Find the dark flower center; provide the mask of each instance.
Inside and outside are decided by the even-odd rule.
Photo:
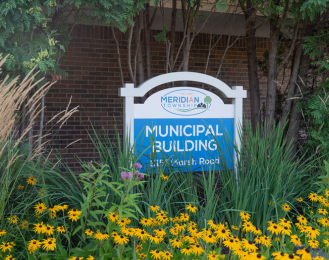
[[[312,230],[314,231],[315,229],[313,226]]]
[[[225,233],[227,231],[224,229],[223,228],[222,233]]]
[[[157,249],[156,253],[158,254],[159,252]]]
[[[34,244],[36,244],[35,240],[33,243]]]
[[[261,258],[261,254],[257,254],[257,258]]]
[[[123,237],[124,236],[120,236],[121,240]]]
[[[284,252],[281,252],[281,256],[284,256]]]
[[[50,240],[48,243],[49,245],[53,243],[51,242]]]
[[[50,230],[50,227],[47,227],[47,230]]]
[[[295,258],[294,257],[294,255],[290,254],[289,257],[291,259]]]
[[[233,243],[233,239],[230,239],[230,242]]]
[[[253,241],[248,241],[248,242],[250,245],[253,244]]]
[[[308,253],[310,253],[310,249],[308,247],[305,251]]]

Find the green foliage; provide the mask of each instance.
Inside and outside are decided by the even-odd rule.
[[[39,77],[53,73],[66,77],[67,73],[60,69],[60,62],[63,55],[68,46],[70,39],[70,32],[73,25],[68,23],[69,19],[75,23],[80,22],[86,22],[92,24],[103,24],[116,26],[122,31],[126,30],[128,24],[133,24],[133,17],[149,0],[118,0],[114,1],[100,0],[81,0],[77,1],[69,0],[60,1],[52,0],[44,0],[38,1],[26,0],[5,0],[0,3],[0,53],[11,55],[5,64],[4,68],[6,72],[15,75],[25,75],[32,67],[37,66],[41,72]]]
[[[163,31],[161,31],[157,34],[153,36],[157,42],[161,42],[165,43],[168,39],[167,36],[166,36],[169,31],[169,29],[164,25],[163,24],[162,30]]]
[[[265,126],[260,131],[258,127],[254,135],[248,120],[245,124],[246,128],[243,135],[240,130],[240,137],[242,141],[241,147],[241,152],[237,151],[239,155],[238,159],[236,172],[229,170],[225,170],[221,171],[223,186],[220,196],[221,202],[226,207],[226,215],[228,222],[232,225],[238,222],[239,217],[238,215],[239,211],[245,211],[251,213],[255,213],[251,221],[265,233],[267,226],[267,221],[277,221],[285,216],[286,212],[282,208],[282,204],[289,203],[290,208],[294,208],[298,203],[296,199],[300,197],[306,197],[313,179],[312,173],[315,162],[310,159],[305,161],[300,160],[294,161],[290,154],[291,144],[287,143],[283,128],[279,125],[270,130]],[[224,165],[227,163],[223,160]]]

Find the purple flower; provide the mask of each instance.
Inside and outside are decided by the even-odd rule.
[[[121,172],[121,177],[122,179],[126,179],[128,177],[128,173],[124,172]]]
[[[136,163],[132,165],[138,169],[141,169],[142,167],[142,165],[138,163]]]
[[[134,175],[139,176],[140,174],[137,170],[136,172],[135,170]]]
[[[141,172],[137,178],[137,180],[141,180],[145,177],[144,176]]]
[[[130,172],[127,173],[128,176],[127,176],[130,181],[133,177],[132,173]]]

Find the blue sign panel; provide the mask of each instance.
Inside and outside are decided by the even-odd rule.
[[[224,155],[226,162],[226,166],[229,170],[233,168],[234,140],[234,118],[188,118],[134,118],[134,136],[136,144],[135,149],[137,156],[141,155],[140,160],[145,167],[158,167],[169,160],[174,167],[179,167],[182,171],[187,170],[206,170],[210,168],[216,170],[220,169],[221,165],[220,154]]]

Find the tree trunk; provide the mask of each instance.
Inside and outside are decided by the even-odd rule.
[[[136,18],[136,22],[134,35],[134,39],[135,47],[136,69],[135,74],[136,72],[136,87],[139,85],[144,82],[144,72],[143,59],[141,41],[141,33],[142,15],[143,15],[141,11],[140,13]]]
[[[296,83],[298,79],[298,75],[302,53],[302,48],[303,40],[302,40],[305,34],[306,27],[308,22],[307,18],[306,20],[304,20],[302,28],[300,33],[300,37],[301,41],[297,47],[296,46],[296,51],[294,57],[293,62],[290,79],[288,91],[288,99],[286,100],[283,111],[281,119],[281,124],[282,128],[288,118],[289,112],[290,112],[293,101],[293,100],[289,98],[293,96],[295,92],[295,89]]]
[[[150,8],[149,4],[146,4],[145,10],[144,21],[144,41],[145,53],[146,79],[150,79],[152,77],[151,68],[151,53],[150,48],[151,50],[150,43],[150,28],[151,30],[149,23],[150,21],[149,16]],[[156,11],[155,9],[154,13]]]
[[[176,32],[176,25],[177,7],[177,0],[173,0],[172,3],[172,10],[171,23],[170,38],[171,49],[170,47],[169,62],[170,66],[169,68],[171,73],[173,71],[174,59],[175,46]]]
[[[300,105],[298,99],[293,101],[289,123],[289,126],[287,136],[287,141],[288,143],[292,142],[292,146],[291,155],[293,156],[296,154],[297,150],[297,143],[299,135],[300,123],[301,123],[302,115],[300,108]],[[303,81],[299,80],[298,79],[297,83],[299,87],[295,90],[295,94],[300,94],[300,95],[305,92],[306,88],[306,84],[307,76],[309,70],[310,64],[310,59],[309,55],[306,54],[302,55],[302,56],[300,64],[301,64],[299,74]]]
[[[278,55],[279,39],[280,31],[279,20],[276,18],[272,18],[270,21],[270,44],[269,48],[268,71],[267,88],[266,111],[266,123],[271,126],[274,122],[276,99],[277,83],[276,85],[277,72],[276,74],[277,68],[277,61]]]
[[[251,118],[252,128],[255,133],[257,126],[260,126],[260,120],[261,122],[260,113],[261,113],[260,108],[260,94],[258,72],[258,68],[256,50],[256,35],[255,37],[256,29],[255,30],[256,22],[256,10],[253,8],[248,8],[244,13],[246,22],[245,29],[246,27],[247,48],[248,68],[248,72],[250,95]]]

